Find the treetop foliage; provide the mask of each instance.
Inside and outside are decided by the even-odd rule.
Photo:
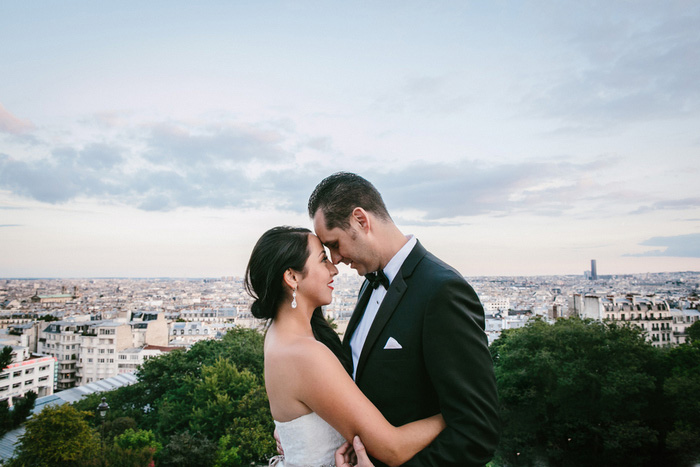
[[[638,327],[573,318],[559,320],[552,324],[533,319],[525,328],[506,330],[491,346],[500,399],[503,427],[497,461],[507,465],[602,465],[677,465],[700,454],[699,450],[687,452],[687,445],[679,449],[680,439],[685,439],[692,433],[700,433],[700,416],[692,423],[687,416],[683,425],[673,425],[680,415],[673,410],[688,411],[688,402],[673,397],[690,388],[681,386],[695,382],[688,374],[700,375],[700,359],[692,360],[698,348],[688,345],[669,350],[656,348],[646,341],[642,331]],[[669,439],[679,438],[677,445],[669,445]],[[672,374],[683,374],[677,382]],[[695,405],[700,399],[695,395]]]
[[[91,395],[76,403],[76,407],[92,413],[88,418],[96,427],[100,421],[94,410],[105,396],[110,407],[105,426],[118,419],[129,419],[135,421],[135,429],[151,432],[162,448],[154,457],[156,465],[179,465],[185,454],[202,453],[197,465],[213,465],[218,457],[238,459],[239,465],[248,465],[252,462],[263,462],[275,454],[274,429],[263,381],[263,336],[255,330],[234,328],[220,340],[206,340],[193,345],[188,351],[176,350],[146,361],[137,373],[138,383],[111,392]],[[121,434],[109,426],[112,438]]]

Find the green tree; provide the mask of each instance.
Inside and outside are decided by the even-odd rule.
[[[12,420],[8,402],[5,399],[0,402],[0,436],[4,435],[7,432],[12,429]]]
[[[92,465],[96,460],[96,455],[99,451],[100,447],[98,436],[85,419],[88,414],[78,411],[69,404],[47,407],[25,423],[26,431],[20,438],[16,457],[11,461],[10,466],[53,467],[84,465]]]
[[[139,449],[150,448],[157,452],[162,449],[162,445],[156,441],[155,435],[149,430],[136,430],[129,428],[123,433],[115,438],[114,444],[123,449]]]
[[[111,467],[145,467],[153,465],[155,455],[162,450],[161,444],[157,442],[155,436],[151,431],[139,430],[129,428],[114,439],[114,444],[109,448],[105,456],[105,465]]]
[[[134,418],[138,429],[152,431],[159,442],[167,447],[174,436],[184,432],[199,433],[196,438],[204,438],[213,444],[221,442],[221,437],[228,436],[222,449],[232,456],[238,456],[245,465],[266,459],[275,454],[275,445],[272,435],[274,427],[263,382],[263,337],[258,331],[247,329],[233,329],[220,340],[202,341],[192,346],[189,351],[174,351],[146,361],[139,370],[137,383],[111,392],[88,396],[75,404],[76,408],[93,413],[100,402],[101,397],[105,397],[110,406],[104,432],[117,416]],[[93,416],[88,419],[96,426],[99,421]],[[170,456],[177,449],[172,445],[168,450]]]
[[[700,379],[700,339],[694,339],[689,343],[680,345],[669,350],[668,354],[669,358],[670,376],[665,380],[664,390],[668,411],[671,415],[670,430],[666,438],[666,446],[675,461],[683,465],[691,465],[700,462],[700,432]]]
[[[199,403],[193,408],[190,424],[190,429],[195,432],[199,432],[212,439],[217,439],[224,435],[227,427],[238,414],[238,407],[242,398],[247,394],[259,386],[257,379],[250,371],[246,370],[239,372],[235,365],[229,360],[220,357],[212,366],[207,365],[203,366],[200,379],[193,384],[192,396]]]
[[[194,434],[186,431],[179,434],[173,435],[158,457],[158,465],[164,467],[188,467],[192,466],[205,467],[213,466],[217,458],[217,446],[205,437],[198,433]]]
[[[28,391],[23,397],[17,398],[16,397],[14,406],[10,409],[8,402],[5,400],[0,402],[0,435],[18,427],[23,423],[30,414],[34,407],[37,396],[37,394],[32,391]]]
[[[47,315],[40,316],[38,319],[39,320],[47,322],[59,321],[61,319],[51,314],[47,314]]]
[[[15,400],[15,403],[11,412],[12,424],[13,428],[21,425],[31,413],[32,409],[33,409],[38,395],[32,391],[28,391],[24,396]]]
[[[1,352],[0,353],[0,370],[5,368],[12,363],[12,350],[13,350],[11,346],[4,346]]]
[[[239,453],[240,448],[235,445],[232,435],[225,435],[219,439],[216,459],[213,467],[235,467],[244,465]]]
[[[138,426],[135,420],[130,417],[119,417],[113,418],[109,417],[109,419],[105,421],[103,425],[99,426],[99,430],[103,438],[103,442],[107,444],[112,444],[116,438],[124,433],[128,430],[137,430]],[[90,417],[97,422],[100,417]],[[102,423],[100,419],[99,421],[100,425]]]
[[[648,343],[639,328],[569,318],[550,325],[541,320],[533,320],[524,328],[504,331],[491,347],[500,398],[503,429],[497,458],[506,464],[546,462],[550,465],[649,465],[659,441],[659,431],[654,427],[654,403],[659,392],[660,379],[657,373],[659,352]]]
[[[239,449],[239,454],[244,462],[250,463],[255,462],[260,463],[276,454],[276,443],[271,435],[275,429],[274,422],[270,414],[269,403],[264,386],[258,385],[241,399],[238,409],[237,417],[233,419],[231,426],[227,429],[227,433],[231,434]]]
[[[691,342],[700,342],[700,320],[694,323],[686,329],[689,339]]]

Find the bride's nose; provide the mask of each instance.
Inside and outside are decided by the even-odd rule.
[[[329,263],[329,267],[331,275],[331,276],[335,276],[338,274],[338,270],[336,266],[332,263]]]

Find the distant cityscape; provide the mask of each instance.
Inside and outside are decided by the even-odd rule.
[[[224,277],[213,279],[144,278],[62,279],[0,279],[0,347],[11,346],[13,362],[0,373],[0,399],[10,403],[32,390],[41,397],[123,375],[132,375],[145,360],[179,348],[185,349],[202,340],[219,338],[235,326],[263,329],[264,323],[250,315],[251,298],[245,291],[241,277]],[[522,327],[535,317],[546,320],[576,316],[598,320],[620,321],[641,327],[654,346],[671,346],[686,342],[686,329],[700,318],[699,306],[700,272],[674,272],[608,276],[599,274],[594,259],[589,270],[578,276],[467,277],[484,305],[489,344],[496,340],[504,330]],[[333,302],[325,308],[325,315],[336,324],[339,334],[343,333],[354,307],[361,281],[359,276],[346,274],[336,277]]]

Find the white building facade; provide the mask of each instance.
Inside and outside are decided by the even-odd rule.
[[[32,355],[28,348],[23,346],[13,346],[13,362],[0,372],[0,400],[7,400],[11,407],[16,399],[24,396],[27,392],[32,391],[41,397],[53,394],[56,375],[56,361],[55,357]]]

